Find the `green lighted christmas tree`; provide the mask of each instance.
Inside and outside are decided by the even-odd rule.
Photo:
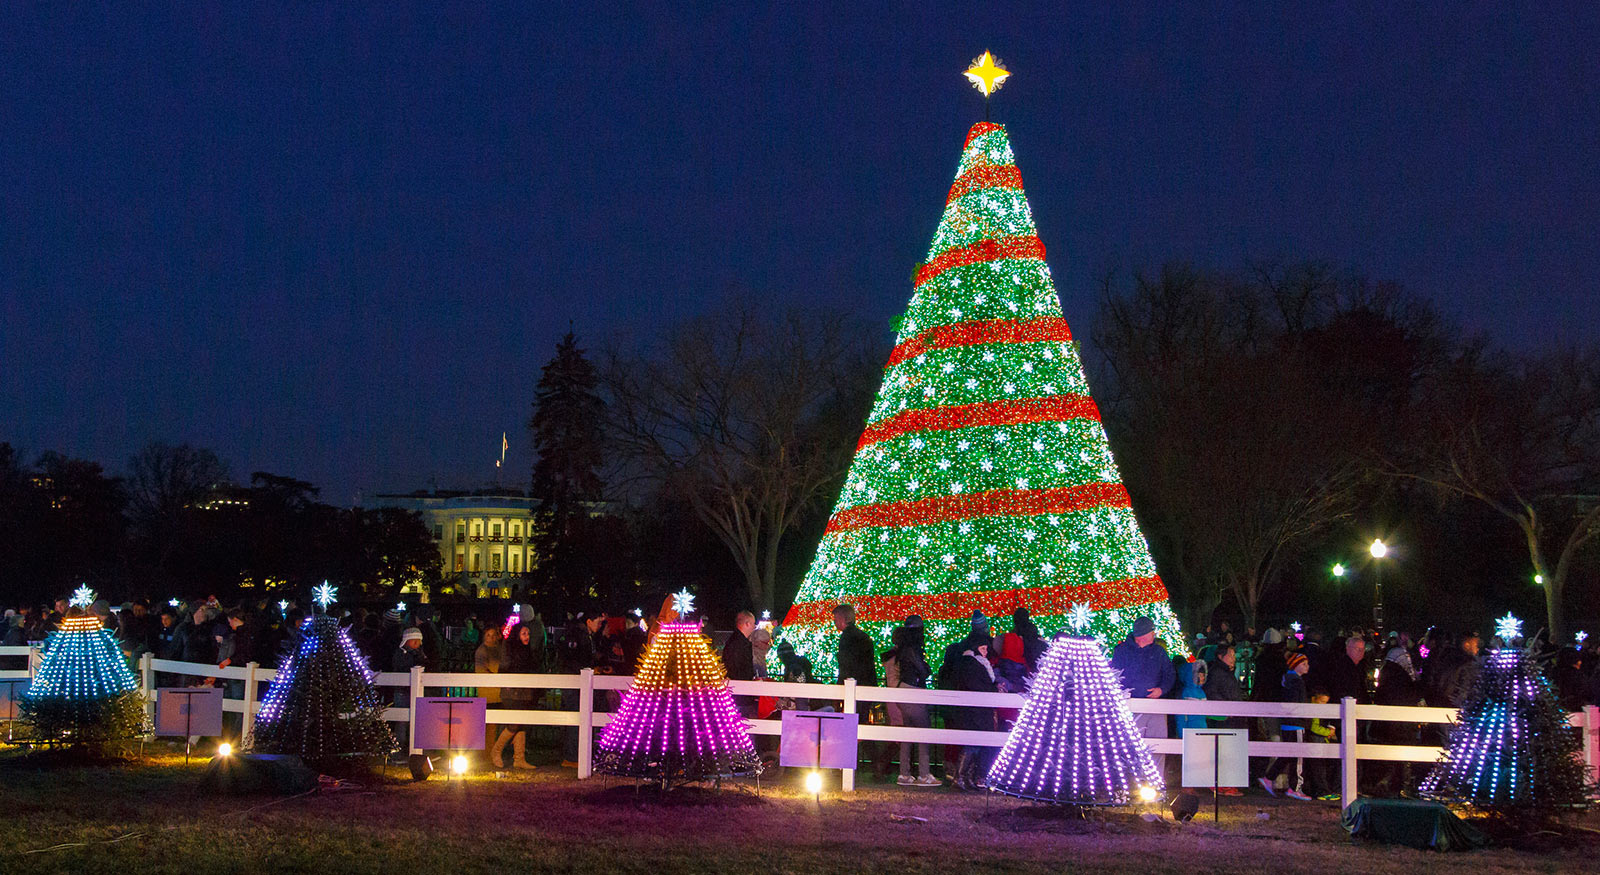
[[[1047,267],[1006,131],[985,121],[972,127],[926,262],[915,272],[914,291],[846,481],[795,604],[784,621],[785,633],[824,676],[834,674],[837,635],[830,618],[834,604],[853,603],[859,625],[883,647],[889,644],[889,629],[911,613],[926,618],[929,658],[938,664],[945,644],[967,635],[973,609],[995,617],[1025,606],[1048,635],[1063,628],[1065,605],[1086,602],[1093,612],[1088,633],[1108,644],[1122,638],[1139,615],[1150,615],[1167,641],[1182,637],[1121,480]]]

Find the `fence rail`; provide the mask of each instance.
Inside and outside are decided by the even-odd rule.
[[[1338,743],[1249,741],[1250,756],[1339,760],[1342,805],[1355,801],[1358,762],[1437,762],[1445,751],[1439,746],[1360,743],[1358,731],[1360,722],[1453,724],[1456,710],[1445,708],[1363,705],[1347,698],[1338,703],[1308,704],[1210,701],[1179,699],[1130,699],[1128,704],[1134,713],[1327,721],[1338,725]],[[633,678],[582,672],[578,674],[485,674],[461,672],[425,672],[419,667],[407,673],[378,672],[374,683],[382,688],[406,688],[405,701],[412,702],[430,688],[529,689],[576,690],[577,711],[493,708],[487,710],[487,723],[588,728],[579,732],[578,778],[586,779],[592,775],[593,730],[609,723],[611,714],[595,710],[595,691],[626,691]],[[853,679],[840,684],[801,684],[772,681],[731,681],[733,695],[810,699],[837,704],[850,714],[874,703],[908,703],[952,707],[1021,708],[1025,700],[1020,694],[858,686]],[[153,714],[157,694],[156,673],[243,682],[239,697],[224,697],[224,711],[253,716],[276,671],[253,664],[223,667],[154,658],[146,653],[137,664],[147,709]],[[1005,732],[861,724],[859,731],[861,741],[1002,746],[1009,734]],[[1569,723],[1582,731],[1584,761],[1593,779],[1600,783],[1600,708],[1590,706],[1569,715]],[[0,670],[0,680],[32,677],[39,665],[38,649],[32,646],[0,646],[0,658],[28,656],[28,669]],[[1182,739],[1146,739],[1151,751],[1158,754],[1182,754]],[[751,720],[746,723],[752,735],[780,735],[780,722],[775,720]],[[388,707],[384,719],[410,725],[410,707]],[[854,790],[854,770],[844,770],[843,790]]]

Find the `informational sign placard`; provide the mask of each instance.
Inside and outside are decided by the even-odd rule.
[[[854,769],[857,762],[858,714],[853,713],[784,711],[782,717],[780,752],[780,765],[786,767],[837,769]]]
[[[1249,785],[1248,766],[1249,754],[1248,729],[1209,729],[1187,728],[1183,730],[1182,783],[1184,787],[1244,787]]]
[[[182,687],[178,688],[158,688],[155,721],[155,734],[159,736],[199,737],[213,737],[222,735],[222,721],[224,690],[219,687]]]
[[[21,698],[27,692],[31,681],[27,678],[11,678],[9,679],[0,679],[0,722],[14,721],[18,719],[18,705]]]
[[[419,697],[415,702],[415,747],[424,750],[480,750],[486,747],[486,697]]]

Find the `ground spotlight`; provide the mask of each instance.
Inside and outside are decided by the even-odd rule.
[[[819,795],[822,788],[822,776],[820,772],[813,770],[806,775],[805,784],[806,791],[814,795]]]
[[[1157,789],[1152,786],[1146,785],[1140,787],[1138,792],[1141,801],[1148,803],[1156,801],[1159,795]]]
[[[454,774],[459,776],[465,774],[468,768],[468,757],[463,754],[456,754],[451,761],[451,769]]]
[[[233,746],[227,742],[223,742],[218,745],[217,751],[217,755],[223,757],[229,757],[233,752]]]

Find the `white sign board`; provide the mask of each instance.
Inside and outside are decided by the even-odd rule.
[[[28,678],[15,678],[11,679],[0,679],[0,722],[13,721],[18,719],[18,706],[22,697],[27,691],[31,682]]]
[[[855,769],[857,760],[858,714],[853,713],[784,711],[782,715],[782,730],[780,746],[780,765],[786,767],[801,767],[835,769]]]
[[[419,697],[416,701],[415,747],[424,750],[480,750],[485,748],[486,736],[486,697]]]
[[[1248,729],[1207,729],[1187,728],[1183,730],[1182,783],[1183,787],[1244,787],[1249,785],[1248,768],[1249,753]]]
[[[155,721],[155,734],[159,736],[190,736],[213,737],[221,735],[224,691],[221,687],[158,688]]]

